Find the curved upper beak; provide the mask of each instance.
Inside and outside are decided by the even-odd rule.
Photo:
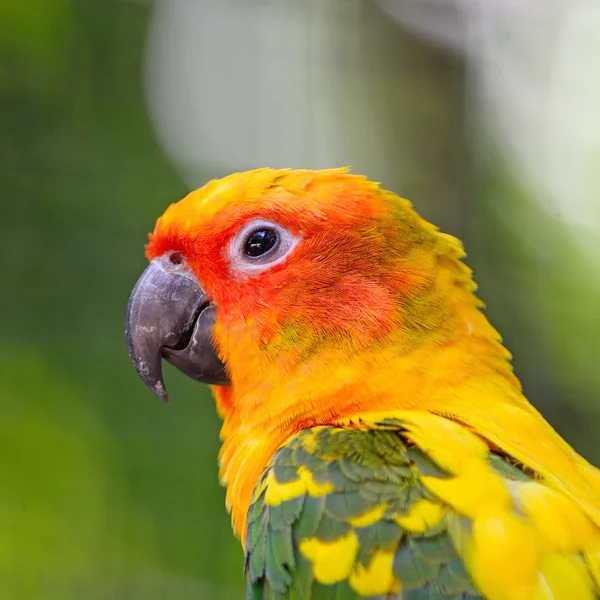
[[[217,355],[212,342],[212,332],[216,317],[215,309],[195,277],[182,260],[172,260],[172,255],[165,255],[153,260],[136,283],[128,302],[125,327],[125,333],[129,355],[140,377],[151,391],[161,399],[168,402],[168,397],[162,374],[162,357],[191,377],[205,383],[223,385],[230,384],[224,365]]]

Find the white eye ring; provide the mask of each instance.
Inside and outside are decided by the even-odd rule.
[[[228,252],[232,268],[247,275],[258,274],[285,260],[289,254],[300,240],[289,231],[278,224],[271,221],[257,218],[244,225],[231,241]],[[260,243],[264,244],[265,250],[261,253]]]

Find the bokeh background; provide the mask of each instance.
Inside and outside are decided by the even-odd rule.
[[[217,475],[218,421],[208,391],[170,370],[167,374],[173,406],[162,405],[145,390],[129,364],[123,340],[123,320],[128,294],[144,266],[143,243],[157,216],[171,203],[212,177],[257,166],[328,167],[347,164],[412,200],[423,215],[464,239],[490,318],[504,336],[529,397],[571,444],[591,460],[600,464],[600,316],[600,4],[589,0],[209,0],[0,0],[0,599],[235,599],[243,597],[242,552],[232,536]]]

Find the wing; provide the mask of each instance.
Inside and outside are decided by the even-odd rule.
[[[591,600],[599,597],[596,577],[600,536],[596,527],[575,504],[491,451],[482,440],[457,424],[434,415],[412,413],[407,418],[343,427],[321,427],[302,431],[280,448],[257,484],[249,513],[246,546],[247,598],[254,600],[409,600],[457,599],[527,600]]]

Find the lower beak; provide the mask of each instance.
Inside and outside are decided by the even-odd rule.
[[[131,294],[127,309],[125,333],[129,355],[138,374],[150,390],[161,399],[168,402],[168,397],[162,374],[162,362],[163,358],[192,378],[208,384],[226,385],[230,383],[223,363],[217,355],[212,342],[212,333],[216,318],[215,308],[208,300],[207,295],[185,263],[181,259],[173,261],[173,255],[164,255],[153,260],[140,277]]]

